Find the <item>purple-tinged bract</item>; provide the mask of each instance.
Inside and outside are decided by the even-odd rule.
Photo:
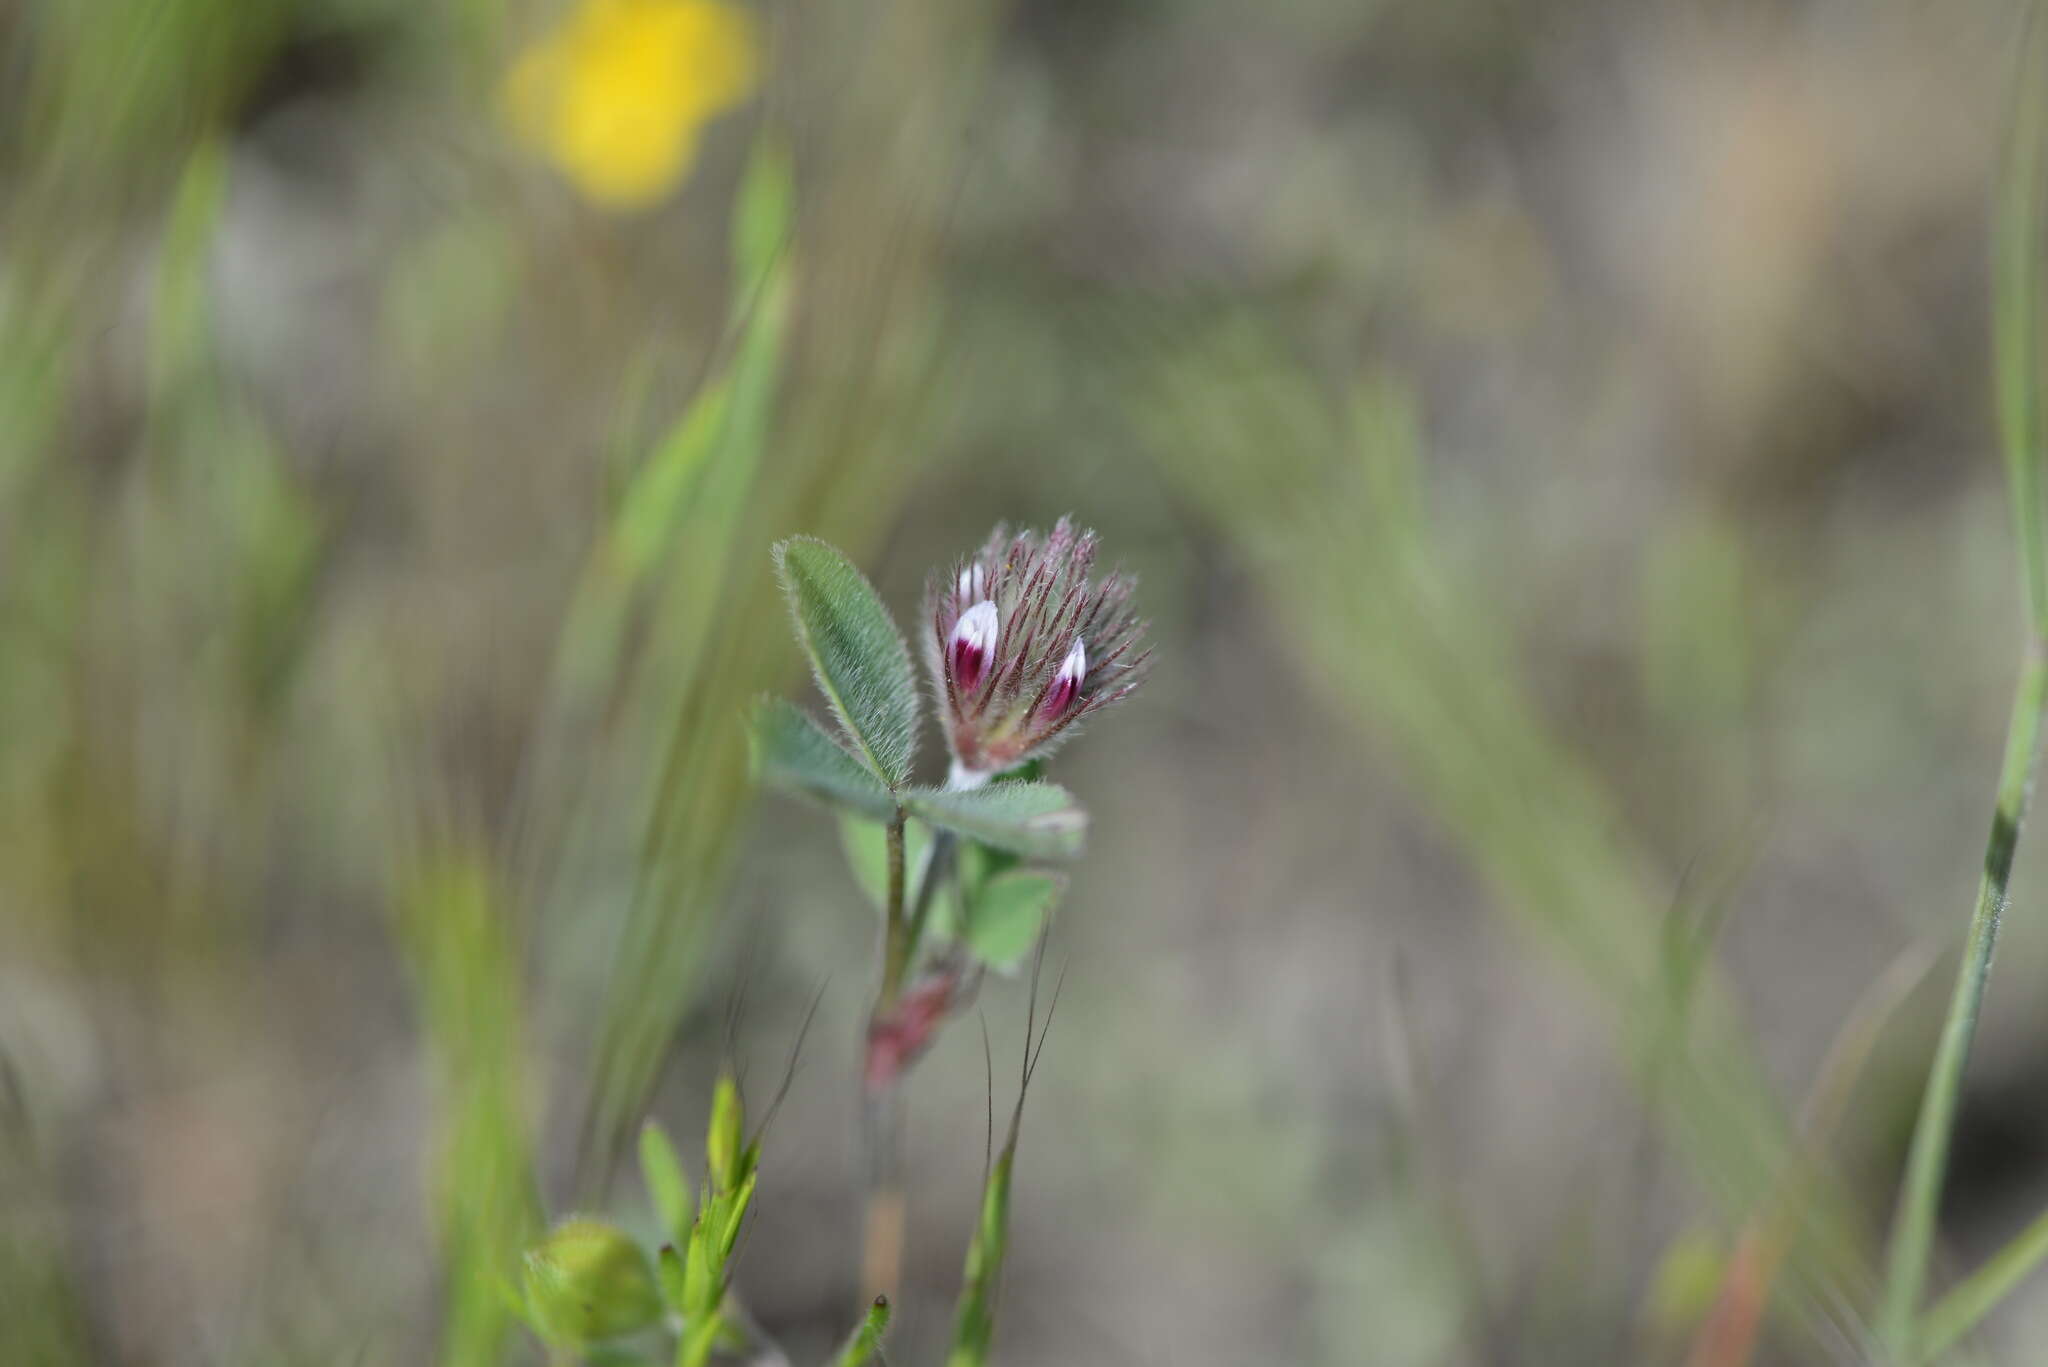
[[[1062,518],[1049,534],[1011,533],[1000,526],[977,554],[931,579],[927,589],[926,656],[950,748],[964,778],[989,777],[1051,751],[1083,718],[1128,696],[1144,678],[1151,652],[1142,645],[1146,625],[1131,609],[1134,580],[1119,573],[1091,582],[1097,538]]]

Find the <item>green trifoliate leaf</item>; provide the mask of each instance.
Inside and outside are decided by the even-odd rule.
[[[909,651],[877,593],[865,578],[840,552],[822,541],[799,536],[776,545],[775,557],[800,641],[809,656],[820,687],[844,727],[856,756],[892,791],[908,782],[917,739],[919,694]]]
[[[857,884],[878,912],[886,907],[887,889],[887,836],[885,825],[853,816],[843,816],[840,825],[842,845]],[[913,895],[926,864],[932,838],[931,829],[921,822],[906,823],[905,842],[906,897]]]
[[[694,1201],[679,1158],[670,1139],[658,1123],[650,1119],[643,1125],[639,1142],[639,1159],[642,1176],[652,1202],[661,1220],[664,1234],[670,1240],[685,1239],[693,1216]]]
[[[661,1303],[643,1251],[626,1233],[597,1220],[579,1217],[565,1221],[524,1254],[525,1297],[538,1331],[552,1342],[579,1345],[634,1332],[655,1322],[661,1314]]]
[[[962,937],[978,959],[1000,972],[1013,972],[1030,954],[1049,915],[1063,893],[1067,881],[1061,874],[1021,869],[999,874],[981,883],[968,894]]]
[[[879,821],[892,819],[896,804],[886,788],[852,755],[804,712],[784,700],[766,699],[757,708],[752,725],[757,769],[764,782]]]
[[[1043,782],[1001,783],[966,791],[915,788],[904,794],[906,809],[932,824],[1027,858],[1069,858],[1079,854],[1085,842],[1087,816],[1063,787]]]

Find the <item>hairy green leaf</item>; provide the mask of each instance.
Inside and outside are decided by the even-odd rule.
[[[794,616],[799,638],[811,661],[818,682],[850,739],[855,754],[892,791],[907,783],[915,751],[919,716],[919,695],[909,651],[877,593],[862,574],[838,550],[814,538],[798,537],[777,544],[774,557]]]
[[[1047,782],[1001,783],[969,791],[915,789],[904,794],[905,808],[929,823],[1027,858],[1070,858],[1079,855],[1085,842],[1087,816],[1064,788]]]
[[[893,818],[896,806],[887,789],[812,718],[787,701],[770,698],[757,707],[752,727],[757,769],[763,781],[880,822]]]

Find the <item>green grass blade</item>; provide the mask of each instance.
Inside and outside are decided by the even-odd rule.
[[[2048,122],[2043,100],[2042,27],[2036,9],[2030,11],[1996,220],[1994,318],[1999,423],[2031,623],[2007,732],[2007,742],[1983,873],[1952,998],[1917,1118],[1893,1229],[1878,1328],[1880,1340],[1898,1361],[1918,1361],[1916,1331],[1963,1075],[1988,982],[2013,862],[2037,763],[2042,709],[2048,698],[2048,565],[2044,565],[2040,479],[2039,322],[2040,164]]]
[[[876,1358],[893,1312],[886,1296],[877,1296],[859,1326],[835,1361],[835,1367],[868,1367]]]
[[[639,1143],[639,1156],[641,1172],[651,1200],[661,1219],[664,1233],[670,1241],[686,1239],[694,1214],[694,1200],[679,1157],[669,1137],[657,1122],[650,1120],[643,1125]]]
[[[751,296],[763,285],[788,244],[794,216],[794,170],[789,150],[782,140],[766,132],[758,139],[735,198],[730,236],[735,281],[734,308],[744,310]]]
[[[1994,358],[1998,420],[2032,628],[2036,636],[2048,636],[2048,536],[2044,536],[2041,482],[2040,270],[2043,153],[2048,149],[2048,101],[2044,99],[2043,27],[2037,7],[2030,7],[1995,215],[1994,240]]]
[[[476,1367],[498,1361],[508,1318],[497,1284],[539,1222],[525,1125],[518,954],[507,932],[505,911],[482,858],[459,850],[434,857],[415,877],[398,904],[398,932],[416,983],[426,1041],[437,1079],[441,1240],[448,1296],[438,1360],[446,1367]]]
[[[1007,1250],[1009,1202],[1015,1140],[998,1153],[986,1183],[979,1225],[969,1248],[957,1312],[954,1343],[947,1367],[986,1367],[993,1337],[996,1295]]]
[[[2030,1277],[2048,1257],[2048,1210],[2044,1212],[1931,1309],[1925,1317],[1920,1336],[1920,1346],[1927,1358],[1939,1358],[1971,1332],[1991,1311]]]

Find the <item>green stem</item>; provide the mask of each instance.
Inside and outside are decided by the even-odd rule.
[[[893,1078],[878,1090],[870,1088],[864,1098],[864,1144],[869,1169],[861,1279],[868,1295],[894,1295],[900,1280],[904,1199],[900,1172],[901,1156],[902,1099],[899,1081]],[[882,981],[874,1017],[878,1018],[893,1009],[898,1002],[913,946],[904,905],[905,881],[905,815],[899,807],[886,832],[887,869],[886,924]]]
[[[1919,1360],[1913,1325],[1922,1297],[1962,1077],[1988,982],[2002,912],[2007,904],[2010,873],[2031,790],[2038,752],[2044,700],[2048,700],[2048,651],[2037,636],[2029,641],[2015,695],[1984,869],[1952,1000],[1922,1100],[1892,1233],[1888,1274],[1879,1322],[1880,1340],[1894,1361],[1908,1364]]]
[[[886,922],[883,971],[877,1014],[894,1006],[900,994],[909,955],[908,922],[904,912],[905,874],[905,815],[900,807],[886,829],[887,889],[885,912]]]

